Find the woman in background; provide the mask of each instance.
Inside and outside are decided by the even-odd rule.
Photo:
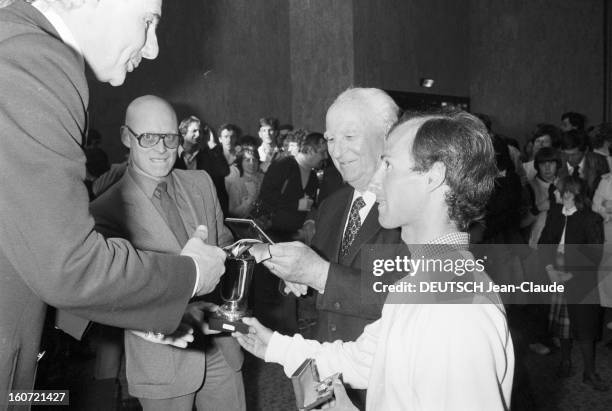
[[[539,246],[546,263],[546,270],[552,281],[565,283],[565,290],[563,294],[556,295],[551,306],[551,324],[561,340],[561,364],[559,372],[562,377],[572,375],[571,356],[572,340],[576,341],[582,354],[584,367],[583,374],[583,382],[598,391],[606,391],[610,388],[595,371],[595,342],[598,338],[600,330],[600,308],[597,295],[597,269],[602,258],[603,230],[602,218],[591,210],[590,201],[586,194],[584,181],[577,177],[567,176],[560,181],[560,189],[562,204],[551,204],[543,231],[539,243],[553,245],[544,248]]]
[[[260,162],[258,152],[250,148],[246,148],[237,154],[233,167],[235,171],[231,172],[225,182],[229,198],[229,216],[243,218],[249,215],[254,204],[258,198],[263,178],[263,174],[260,170]]]

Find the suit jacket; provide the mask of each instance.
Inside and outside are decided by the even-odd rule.
[[[86,126],[88,91],[83,59],[62,42],[54,29],[38,11],[26,2],[17,1],[0,10],[0,139],[0,261],[0,410],[6,407],[7,391],[11,389],[32,389],[46,303],[101,323],[127,328],[141,328],[170,333],[176,329],[192,294],[196,275],[192,258],[137,251],[124,239],[106,239],[94,230],[94,221],[88,210],[88,194],[85,185],[85,157],[81,146]],[[166,272],[174,272],[174,278],[168,278]]]
[[[380,317],[386,294],[375,294],[365,287],[371,283],[372,274],[370,270],[362,271],[362,261],[367,245],[388,245],[381,254],[377,254],[377,258],[394,258],[398,256],[408,255],[408,250],[401,240],[400,229],[384,229],[379,225],[377,203],[373,206],[360,229],[346,256],[340,258],[339,254],[346,220],[351,207],[354,189],[347,184],[324,200],[320,207],[315,220],[316,232],[312,242],[312,248],[331,263],[323,295],[318,293],[316,305],[318,313],[316,337],[321,342],[338,340],[353,341],[362,333],[365,326]],[[392,283],[400,279],[404,275],[394,275],[393,279],[386,281]]]
[[[318,183],[316,175],[313,170],[309,177],[306,187],[302,188],[300,169],[294,157],[290,156],[273,162],[264,176],[259,197],[264,209],[271,213],[271,225],[270,230],[280,233],[292,233],[301,228],[306,218],[307,211],[298,211],[299,200],[306,194],[311,198],[315,199]]]
[[[228,215],[229,200],[225,185],[225,177],[229,175],[230,169],[223,152],[221,144],[217,144],[212,150],[206,145],[201,147],[196,157],[196,169],[206,171],[213,181],[224,216]],[[183,157],[178,157],[175,164],[175,168],[185,170],[186,166]]]
[[[184,395],[194,392],[201,386],[205,372],[205,351],[208,347],[190,345],[188,349],[181,349],[146,341],[129,332],[125,332],[126,370],[130,393],[136,397],[155,398],[170,398]],[[183,246],[178,241],[160,213],[128,172],[124,174],[121,180],[92,203],[91,210],[96,222],[96,228],[106,235],[120,236],[127,239],[139,248],[172,254],[179,253]],[[209,176],[204,171],[192,171],[174,170],[172,174],[174,182],[175,196],[187,232],[192,233],[200,223],[208,227],[208,236],[207,243],[213,245],[226,245],[232,242],[231,232],[223,224],[223,216],[216,195],[214,186]],[[230,336],[214,337],[229,364],[235,371],[240,370],[242,363],[242,354],[236,341]],[[174,272],[170,271],[166,275],[173,277]],[[191,212],[185,213],[185,208]]]
[[[584,170],[581,171],[587,184],[588,191],[588,195],[591,199],[598,185],[602,175],[607,173],[610,171],[606,157],[596,153],[590,152],[586,152],[584,156]],[[562,178],[570,174],[567,167],[567,163],[565,160],[557,175]]]

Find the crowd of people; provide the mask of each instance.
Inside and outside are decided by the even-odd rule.
[[[497,269],[490,272],[497,283],[519,283],[524,280],[540,280],[543,273],[551,281],[565,284],[565,293],[555,293],[548,305],[527,300],[528,310],[539,326],[529,347],[536,354],[546,355],[556,348],[561,350],[561,362],[556,374],[565,379],[575,373],[571,358],[571,349],[574,341],[578,345],[583,361],[583,382],[600,391],[607,391],[609,386],[596,371],[595,350],[596,342],[603,338],[610,338],[608,329],[612,329],[609,256],[612,237],[608,201],[609,197],[612,130],[612,125],[605,123],[586,129],[586,116],[575,112],[566,112],[561,115],[559,126],[552,124],[539,124],[522,149],[515,140],[491,132],[495,147],[499,174],[496,180],[496,187],[487,205],[484,226],[474,239],[489,244],[508,244],[507,253],[498,254]],[[489,116],[479,115],[484,123],[491,129]],[[612,342],[608,342],[607,347],[612,349]]]

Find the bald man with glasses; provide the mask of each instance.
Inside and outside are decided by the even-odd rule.
[[[90,208],[98,231],[105,235],[125,238],[141,249],[171,254],[178,253],[188,239],[188,234],[201,225],[208,227],[207,243],[215,247],[232,243],[232,234],[223,224],[223,216],[211,178],[203,171],[189,171],[173,169],[181,139],[174,110],[165,100],[154,96],[143,96],[134,100],[127,109],[125,123],[121,128],[121,141],[131,151],[127,168],[121,179],[93,202]],[[204,301],[192,301],[184,314],[182,326],[172,335],[167,336],[152,332],[125,332],[126,369],[129,393],[138,398],[144,410],[192,410],[194,404],[197,409],[224,410],[245,410],[245,403],[241,369],[243,357],[238,344],[229,336],[204,336],[209,332],[203,322],[204,312],[212,306]],[[117,347],[122,341],[109,341],[99,354],[98,365],[108,370],[116,358]],[[100,374],[98,378],[112,378],[116,376]],[[105,332],[97,331],[97,335],[103,337],[109,333]],[[187,349],[181,349],[189,342]]]

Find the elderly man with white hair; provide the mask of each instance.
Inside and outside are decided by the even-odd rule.
[[[354,341],[323,343],[304,339],[301,335],[285,336],[263,327],[255,318],[244,318],[244,322],[251,326],[248,334],[233,334],[242,346],[260,358],[283,365],[286,374],[291,375],[305,359],[315,359],[321,378],[341,371],[344,382],[355,388],[367,388],[367,410],[509,410],[514,370],[514,352],[503,304],[497,292],[490,292],[491,280],[483,270],[460,271],[457,263],[444,268],[424,264],[417,267],[398,284],[422,289],[420,285],[481,284],[482,290],[474,288],[474,293],[421,294],[408,291],[403,287],[388,296],[380,319],[366,326]],[[401,237],[416,258],[433,261],[440,260],[474,265],[475,258],[468,250],[470,224],[481,217],[497,175],[493,146],[485,127],[477,118],[465,112],[451,111],[404,116],[390,132],[382,163],[371,184],[377,196],[380,225],[387,228],[401,227]],[[346,396],[342,383],[334,382],[335,403],[329,410],[348,411],[356,409]]]
[[[363,293],[362,283],[371,277],[371,272],[362,270],[366,245],[376,245],[387,244],[389,256],[408,252],[401,243],[399,229],[384,229],[378,222],[378,210],[375,195],[368,187],[378,165],[384,148],[384,139],[389,129],[397,119],[399,109],[393,100],[382,90],[373,88],[350,88],[339,95],[329,108],[326,117],[326,137],[329,155],[347,184],[324,200],[319,207],[314,221],[306,222],[305,230],[316,229],[310,248],[299,242],[277,244],[271,247],[272,258],[265,264],[273,273],[285,280],[307,285],[317,290],[316,300],[317,320],[315,335],[318,341],[353,340],[362,332],[364,326],[380,318],[384,294]],[[365,391],[357,391],[348,393],[362,408],[365,404]]]

